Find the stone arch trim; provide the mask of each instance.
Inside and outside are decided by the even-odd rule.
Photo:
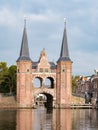
[[[56,80],[54,76],[46,76],[44,79],[44,80],[48,78],[52,78],[54,81],[55,83]]]
[[[56,75],[52,74],[48,74],[44,73],[46,74],[42,73],[44,74],[33,74],[32,76],[32,80],[37,77],[42,78],[44,80],[49,77],[53,78],[54,82],[56,82]]]
[[[54,98],[54,91],[52,90],[50,90],[46,88],[43,89],[42,87],[41,89],[37,89],[33,91],[33,96],[35,96],[41,93],[46,93],[52,95]]]
[[[33,81],[35,78],[41,78],[43,81],[43,77],[39,75],[34,75],[32,78]]]

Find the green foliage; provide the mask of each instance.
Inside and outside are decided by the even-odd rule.
[[[5,62],[0,62],[0,92],[5,92],[5,90],[8,91],[7,88],[7,86],[6,86],[4,77],[8,71],[7,63]]]
[[[77,81],[79,78],[79,76],[72,76],[72,93],[75,93],[75,91],[77,87]]]
[[[8,70],[7,63],[5,62],[0,62],[0,80],[1,78],[0,83],[3,81],[2,77],[6,74]]]
[[[9,67],[8,72],[8,73],[7,77],[10,91],[11,94],[13,92],[11,91],[16,92],[16,71],[17,67],[14,65],[13,65]]]
[[[5,62],[0,62],[0,93],[9,93],[16,92],[16,68],[18,68],[14,65],[13,65],[9,67],[7,67],[7,63]]]

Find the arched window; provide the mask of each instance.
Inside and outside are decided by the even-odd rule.
[[[48,76],[45,80],[44,84],[46,88],[47,87],[50,88],[54,88],[54,82],[53,78],[49,77]]]
[[[35,79],[34,77],[33,84],[34,82],[34,87],[37,88],[43,87],[42,86],[42,78],[38,77],[36,77]]]

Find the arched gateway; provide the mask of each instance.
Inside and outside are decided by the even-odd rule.
[[[64,31],[61,49],[61,53],[56,65],[54,62],[49,62],[47,58],[45,49],[42,50],[40,54],[39,60],[37,62],[33,62],[30,58],[29,53],[28,43],[27,36],[26,28],[26,24],[25,23],[23,34],[22,42],[21,46],[20,55],[18,59],[17,60],[17,102],[22,106],[32,106],[36,103],[35,98],[36,100],[36,96],[40,94],[45,95],[47,102],[45,102],[46,107],[58,107],[60,108],[65,107],[69,107],[71,103],[71,80],[72,66],[72,62],[69,57],[68,47],[67,42],[66,30],[66,26],[64,27]]]

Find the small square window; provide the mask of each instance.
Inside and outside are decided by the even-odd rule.
[[[40,72],[43,72],[43,68],[40,68]]]
[[[48,72],[48,69],[46,67],[45,72]]]

